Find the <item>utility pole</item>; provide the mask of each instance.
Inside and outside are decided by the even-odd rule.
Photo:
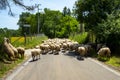
[[[40,23],[40,19],[39,10],[43,10],[38,7],[42,4],[35,4],[35,6],[38,10],[38,33],[39,35]]]

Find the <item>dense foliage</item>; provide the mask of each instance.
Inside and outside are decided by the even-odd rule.
[[[69,37],[70,34],[76,32],[78,29],[78,23],[76,19],[70,15],[71,11],[70,13],[69,7],[68,9],[64,8],[65,10],[64,9],[62,14],[60,11],[51,10],[46,8],[44,9],[44,13],[41,13],[31,14],[27,12],[21,14],[18,23],[20,27],[19,29],[22,29],[23,32],[21,33],[29,32],[29,30],[24,30],[24,28],[23,28],[25,24],[30,25],[30,33],[33,34],[37,34],[38,32],[38,15],[40,19],[40,25],[39,23],[40,29],[39,27],[39,32],[43,33],[49,37],[51,38],[58,37],[62,38],[65,37]],[[67,13],[65,13],[66,11],[67,9]]]
[[[120,23],[120,16],[119,18],[120,13],[119,8],[120,10],[120,0],[94,0],[96,1],[92,0],[77,0],[75,3],[74,10],[73,8],[74,14],[75,16],[80,23],[84,23],[85,25],[86,30],[91,32],[91,33],[95,35],[96,39],[96,43],[106,43],[108,47],[109,46],[112,50],[113,51],[115,51],[115,49],[118,51],[120,44],[120,37],[119,39],[120,33],[120,26],[119,21]]]
[[[118,10],[120,7],[120,1],[118,0],[94,0],[96,1],[92,0],[77,0],[75,3],[74,9],[73,10],[77,19],[80,23],[85,23],[87,28],[90,29],[94,30],[95,32],[96,28],[96,25],[97,27],[98,23],[101,23],[103,19],[104,20],[107,19],[107,14],[111,14],[113,12],[111,11]]]
[[[74,41],[76,41],[80,44],[87,43],[88,41],[88,34],[89,33],[85,32],[84,33],[72,35],[69,36],[69,40],[70,39]]]
[[[120,34],[120,11],[116,11],[116,12],[111,13],[113,14],[108,15],[108,16],[107,20],[104,21],[96,27],[98,28],[96,31],[96,33],[97,33],[96,35],[100,37],[97,38],[99,38],[99,42],[103,42],[107,43],[108,46],[111,47],[112,50],[115,51],[117,50],[117,53],[119,51],[118,48],[120,48],[119,45],[120,47],[120,36],[119,38]],[[97,32],[101,32],[99,33],[98,33]]]

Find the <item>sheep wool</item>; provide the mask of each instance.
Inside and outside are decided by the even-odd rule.
[[[42,51],[41,49],[34,49],[31,51],[31,55],[33,59],[33,61],[38,59],[39,58],[40,60],[40,55]]]
[[[101,48],[98,52],[97,54],[100,56],[104,56],[109,57],[111,56],[111,52],[109,48],[107,47],[103,47],[105,48]]]

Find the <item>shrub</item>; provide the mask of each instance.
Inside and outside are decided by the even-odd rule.
[[[76,41],[81,44],[84,43],[88,42],[89,38],[88,40],[88,33],[86,32],[83,33],[72,35],[68,38],[75,41]]]

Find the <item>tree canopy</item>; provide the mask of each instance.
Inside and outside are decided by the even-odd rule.
[[[87,31],[91,31],[95,36],[96,38],[96,42],[99,43],[104,43],[111,48],[112,51],[115,51],[115,49],[118,51],[117,49],[120,49],[120,38],[117,36],[120,36],[120,0],[77,0],[75,3],[73,11],[75,16],[79,22],[80,23],[84,23],[87,30]]]
[[[94,30],[97,25],[103,21],[101,20],[105,20],[107,18],[107,14],[111,14],[114,10],[118,10],[120,7],[120,0],[77,0],[75,3],[74,8],[73,10],[77,19],[80,23],[85,23],[87,28],[90,29]]]
[[[64,16],[63,14],[64,12],[62,13],[59,11],[52,10],[45,8],[43,13],[29,14],[31,13],[25,12],[20,15],[20,19],[19,19],[18,23],[20,27],[20,29],[21,27],[23,32],[23,26],[21,26],[25,24],[29,24],[31,26],[30,29],[31,34],[37,34],[38,26],[38,14],[41,14],[39,15],[40,19],[40,27],[39,31],[44,33],[46,35],[51,38],[58,37],[62,37],[60,38],[65,37],[67,37],[71,34],[76,32],[77,29],[78,31],[78,23],[76,19],[70,15],[68,14],[70,14],[70,10],[68,8],[69,12],[68,10],[69,13]],[[21,25],[20,23],[22,23],[22,25]]]

